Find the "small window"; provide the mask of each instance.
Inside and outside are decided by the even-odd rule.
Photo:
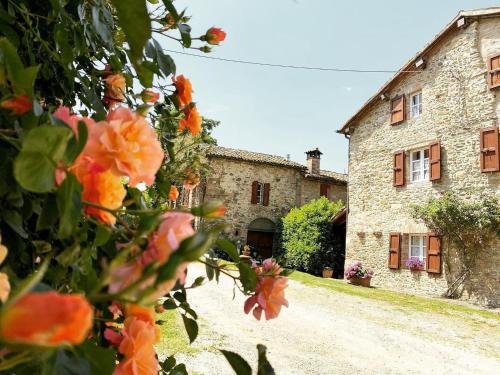
[[[410,182],[416,182],[429,180],[429,149],[426,148],[421,150],[411,151],[410,154]]]
[[[414,258],[423,261],[425,260],[426,248],[426,236],[424,235],[410,235],[409,248],[409,258]]]
[[[488,70],[489,68],[488,77],[488,84],[491,90],[492,89],[498,87],[500,87],[500,54],[492,56],[488,58]]]
[[[264,184],[259,182],[257,185],[256,199],[256,203],[258,204],[262,204],[263,203],[264,193]]]
[[[420,91],[411,95],[410,102],[410,110],[411,116],[412,118],[417,117],[421,114],[422,114],[422,92]]]

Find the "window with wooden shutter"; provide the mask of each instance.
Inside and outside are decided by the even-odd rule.
[[[393,169],[393,182],[394,186],[403,186],[405,183],[405,155],[404,151],[399,151],[394,154]]]
[[[427,247],[426,245],[427,252],[427,256],[426,269],[428,273],[441,273],[441,241],[439,236],[433,233],[429,233],[427,237]]]
[[[441,150],[440,141],[435,141],[429,145],[429,180],[434,181],[441,179]]]
[[[328,194],[329,186],[328,184],[321,183],[320,186],[320,196],[323,197],[327,197],[328,199]]]
[[[488,75],[488,84],[491,90],[497,87],[500,87],[500,54],[497,55],[489,57],[488,62],[488,66],[489,70]]]
[[[263,196],[262,203],[264,206],[268,206],[269,204],[270,188],[270,184],[268,183],[264,183],[263,186]]]
[[[401,234],[397,232],[392,232],[389,236],[389,248],[388,267],[392,269],[399,269],[400,265],[401,240]]]
[[[480,141],[481,155],[480,160],[481,168],[481,172],[492,172],[500,170],[499,155],[499,131],[497,126],[492,126],[480,130]]]
[[[253,181],[252,184],[251,202],[251,204],[257,204],[258,202],[258,192],[259,182],[257,181]]]
[[[395,125],[405,121],[406,117],[406,102],[405,95],[401,95],[391,100],[391,125]]]

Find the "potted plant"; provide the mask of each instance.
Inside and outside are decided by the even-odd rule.
[[[406,260],[406,266],[412,271],[420,271],[424,269],[425,263],[424,261],[420,259],[415,257],[412,257]]]
[[[369,269],[363,267],[361,262],[357,261],[350,265],[347,269],[344,274],[346,278],[351,284],[364,286],[369,288],[371,280],[373,276],[373,270]]]
[[[323,269],[323,278],[332,278],[333,274],[333,269],[331,267],[327,266],[326,265]]]

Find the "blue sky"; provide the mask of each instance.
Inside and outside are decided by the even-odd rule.
[[[210,55],[225,58],[257,61],[280,64],[384,70],[396,70],[430,40],[462,9],[470,9],[500,5],[494,0],[422,0],[415,2],[397,0],[352,0],[346,1],[324,0],[176,0],[177,8],[187,7],[192,19],[193,35],[198,35],[211,26],[220,26],[228,33],[227,40]],[[285,156],[290,153],[292,161],[305,162],[305,151],[318,146],[323,153],[322,168],[343,172],[347,170],[347,141],[335,131],[392,75],[380,73],[370,74],[293,70],[228,63],[172,54],[177,64],[178,74],[183,74],[190,78],[195,92],[194,98],[202,115],[222,121],[214,134],[220,145]],[[178,45],[164,43],[165,48],[181,50]]]

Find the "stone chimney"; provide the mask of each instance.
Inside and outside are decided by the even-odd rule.
[[[317,147],[316,149],[312,150],[306,152],[307,157],[307,161],[308,173],[311,174],[319,175],[320,173],[320,160],[322,153],[322,151],[321,153]]]

